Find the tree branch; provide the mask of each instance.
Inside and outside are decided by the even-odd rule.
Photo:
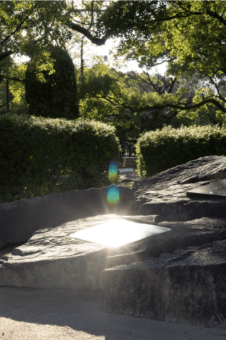
[[[121,106],[130,110],[133,112],[137,111],[135,110],[134,109],[134,108],[123,103],[121,103],[115,98],[109,96],[103,97],[96,96],[91,98],[103,99],[109,102],[113,105],[116,106],[116,105]],[[115,102],[112,101],[114,100]]]
[[[0,46],[1,45],[4,43],[13,35],[18,31],[20,30],[22,25],[25,21],[29,17],[31,13],[29,13],[21,22],[14,31],[10,34],[4,39],[0,42]]]
[[[24,83],[25,83],[25,80],[22,80],[18,78],[14,77],[9,77],[8,76],[8,80],[17,81]],[[6,76],[2,75],[2,78],[5,79],[7,78]]]
[[[219,87],[218,86],[214,81],[211,76],[207,76],[210,80],[210,81],[215,87],[217,91],[218,95],[218,96],[222,101],[226,102],[226,101],[221,95],[219,91]]]
[[[216,18],[217,19],[222,23],[223,23],[225,27],[226,25],[226,20],[222,18],[219,14],[208,9],[207,12],[207,14],[211,16],[212,17]]]
[[[185,111],[192,109],[196,109],[206,104],[212,103],[213,104],[219,108],[222,112],[226,113],[226,108],[222,105],[216,100],[212,98],[204,100],[203,101],[199,103],[192,106],[186,106],[188,107],[173,104],[157,105],[150,106],[141,108],[140,109],[136,109],[136,112],[141,112],[145,110],[156,109],[163,109],[169,107],[176,109],[183,110],[187,110]]]
[[[17,53],[18,50],[12,51],[13,50],[8,50],[10,51],[5,52],[0,55],[0,61],[9,56],[15,53]],[[33,40],[33,44],[35,44],[44,39],[44,37],[42,37],[38,39],[34,41]]]
[[[92,34],[87,29],[69,21],[68,22],[64,24],[69,27],[69,28],[78,32],[82,34],[87,38],[93,43],[99,46],[104,45],[107,40],[110,36],[110,32],[106,33],[104,37],[103,38],[99,38],[92,36]]]
[[[170,120],[175,116],[177,115],[178,111],[177,110],[175,111],[168,117],[167,118],[164,122],[163,124],[164,124]]]
[[[13,54],[14,52],[10,50],[11,51],[3,52],[0,56],[0,61],[9,56]]]
[[[177,79],[176,76],[172,81],[170,88],[168,92],[169,93],[171,93],[173,87]]]
[[[91,6],[91,10],[92,14],[91,15],[91,21],[89,26],[89,30],[93,25],[94,19],[94,10],[93,9],[94,1],[92,1]]]

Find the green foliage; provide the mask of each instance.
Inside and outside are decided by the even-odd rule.
[[[50,41],[55,41],[57,45],[64,46],[65,42],[71,39],[72,34],[68,27],[63,24],[67,21],[71,12],[66,3],[61,1],[44,2],[36,1],[3,1],[1,3],[0,20],[1,24],[0,31],[1,40],[0,49],[0,57],[1,65],[6,71],[7,67],[5,64],[9,58],[8,54],[3,56],[3,52],[8,51],[22,55],[31,56],[35,53],[38,54],[43,51],[43,48],[48,46]]]
[[[81,117],[98,120],[116,127],[116,134],[119,138],[123,137],[127,139],[131,138],[135,139],[138,137],[140,130],[139,125],[140,123],[139,116],[126,107],[129,102],[129,97],[133,94],[133,98],[135,98],[135,92],[138,97],[139,95],[138,90],[138,86],[125,75],[122,73],[110,68],[102,63],[98,63],[89,69],[87,68],[84,69],[84,77],[78,76],[78,91],[80,100],[79,104]]]
[[[147,100],[149,109],[159,106],[160,111],[164,107],[176,109],[180,112],[184,111],[186,113],[179,118],[184,120],[184,116],[188,116],[187,124],[198,117],[193,117],[202,105],[205,112],[213,109],[210,107],[214,105],[216,110],[226,113],[226,97],[224,92],[218,85],[220,80],[225,81],[226,69],[225,55],[226,51],[225,37],[226,31],[226,6],[224,1],[148,1],[129,1],[125,2],[119,1],[112,3],[98,20],[97,27],[103,30],[110,31],[113,36],[122,37],[121,42],[116,54],[126,56],[128,60],[134,59],[138,60],[141,66],[146,66],[150,68],[165,61],[169,61],[167,73],[168,76],[173,75],[179,79],[185,75],[193,74],[204,80],[203,89],[208,89],[202,92],[202,96],[199,96],[199,91],[197,88],[197,95],[198,101],[191,102],[181,101],[178,95],[172,103],[170,97],[158,101],[154,98],[147,96]],[[164,96],[161,93],[159,99]],[[144,101],[141,105],[147,105]]]
[[[163,35],[166,45],[170,50],[170,55],[176,55],[177,59],[174,63],[180,66],[180,71],[189,70],[200,70],[201,73],[210,76],[218,70],[225,73],[226,69],[226,65],[224,55],[226,51],[226,47],[224,43],[226,30],[225,21],[226,17],[225,12],[225,3],[221,1],[186,1],[184,4],[172,2],[167,10],[169,16],[174,17],[174,19],[164,22],[162,28],[164,30]]]
[[[25,75],[27,67],[27,65],[26,64],[16,65],[18,64],[13,64],[11,68],[9,69],[8,74],[8,78],[9,90],[12,95],[12,99],[9,104],[9,109],[10,111],[15,113],[20,114],[26,111],[27,109],[27,103],[25,97]]]
[[[99,182],[108,176],[108,163],[111,158],[119,159],[119,142],[115,135],[115,129],[103,123],[79,119],[76,121],[71,121],[63,119],[47,119],[39,117],[25,115],[5,114],[0,117],[0,203],[26,198],[30,198],[40,195],[42,196],[52,192],[51,190],[59,179],[61,174],[70,176],[70,187],[77,189],[83,189],[97,186]]]
[[[161,130],[152,131],[146,133],[140,137],[136,145],[136,152],[138,156],[138,172],[140,176],[150,176],[178,165],[183,164],[191,160],[210,155],[226,156],[226,129],[218,126],[182,127],[179,129],[175,129],[170,126],[166,126]]]
[[[28,104],[28,114],[31,115],[58,118],[56,117],[63,118],[74,119],[78,117],[77,95],[76,80],[73,62],[67,52],[57,46],[52,46],[50,50],[51,58],[54,59],[54,66],[52,71],[46,71],[46,66],[44,58],[37,60],[35,56],[31,59],[26,72],[25,91],[26,89],[25,97]],[[39,71],[42,73],[37,73],[36,63],[39,67]]]
[[[200,97],[205,92],[208,96],[212,93],[209,88],[202,87],[202,81],[196,76],[191,74],[182,76],[177,82],[171,77],[164,76],[157,74],[151,75],[146,72],[139,74],[132,72],[125,74],[119,72],[101,63],[99,63],[91,68],[84,68],[84,77],[78,76],[78,83],[80,102],[80,108],[81,116],[102,121],[115,126],[117,136],[134,142],[143,131],[148,131],[160,128],[165,124],[169,124],[176,128],[180,127],[181,125],[188,126],[196,124],[201,126],[209,124],[216,124],[221,122],[221,118],[217,116],[217,110],[215,105],[211,104],[202,106],[196,109],[185,110],[187,111],[173,109],[168,107],[167,103],[175,104],[179,103],[187,105],[192,102],[195,104],[201,100]]]

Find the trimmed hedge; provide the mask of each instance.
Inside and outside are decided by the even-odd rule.
[[[39,80],[36,75],[37,71],[37,64],[40,63],[36,59],[36,55],[33,56],[28,64],[25,81],[25,97],[28,104],[28,109],[27,113],[30,115],[47,117],[52,118],[58,118],[77,119],[79,116],[77,88],[74,65],[72,60],[68,53],[58,46],[50,46],[49,49],[51,56],[54,60],[54,68],[55,72],[51,74],[47,71],[43,71],[41,72],[46,82],[44,83]],[[43,55],[41,66],[45,66],[46,63]]]
[[[118,138],[115,135],[115,128],[106,124],[95,121],[82,120],[81,118],[71,121],[64,119],[50,119],[39,117],[24,115],[18,116],[14,114],[5,114],[0,117],[0,203],[8,202],[26,198],[31,198],[37,196],[43,196],[47,194],[52,193],[52,189],[59,179],[61,175],[66,175],[70,177],[70,184],[75,189],[83,189],[95,186],[105,175],[106,179],[108,175],[108,164],[110,159],[114,158],[118,160],[120,155],[120,146]]]
[[[189,161],[206,156],[213,155],[226,156],[226,128],[222,128],[218,126],[204,126],[182,127],[179,129],[172,128],[171,126],[167,126],[160,130],[147,132],[138,139],[136,146],[136,153],[138,157],[137,162],[137,168],[138,174],[142,177],[147,177],[176,166],[187,163]]]

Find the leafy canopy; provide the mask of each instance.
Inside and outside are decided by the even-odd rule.
[[[206,78],[206,83],[201,100],[197,101],[200,90],[199,88],[195,101],[188,106],[180,101],[172,101],[169,96],[168,107],[184,111],[196,110],[203,106],[210,106],[214,105],[221,113],[226,113],[225,100],[226,63],[225,58],[226,46],[225,42],[226,30],[226,3],[221,1],[129,1],[123,2],[119,1],[111,4],[99,19],[98,24],[98,28],[104,32],[110,31],[112,35],[117,35],[121,37],[121,42],[118,51],[118,55],[126,55],[128,59],[137,59],[142,66],[152,67],[166,61],[170,62],[169,63],[167,74],[179,78],[185,74],[189,75],[193,72],[199,79]],[[166,104],[165,99],[163,102],[158,104],[159,108],[163,108]]]

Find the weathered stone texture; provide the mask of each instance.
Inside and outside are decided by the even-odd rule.
[[[0,251],[0,285],[23,287],[50,288],[63,288],[82,289],[84,288],[93,290],[100,289],[100,281],[103,270],[107,267],[106,260],[107,256],[128,252],[133,252],[133,244],[113,249],[98,243],[91,242],[71,237],[70,235],[78,231],[115,219],[121,218],[121,215],[105,215],[95,216],[84,219],[79,219],[75,221],[67,222],[55,228],[49,228],[37,230],[27,242],[15,248],[8,247]],[[156,216],[144,219],[150,223],[156,222]],[[139,244],[143,241],[138,241],[133,243],[139,248]],[[127,219],[132,220],[131,216]]]
[[[190,246],[199,245],[217,240],[221,240],[226,237],[226,220],[202,218],[204,219],[185,222],[175,223],[158,222],[158,216],[135,216],[101,215],[64,223],[57,228],[49,228],[37,230],[33,235],[26,243],[15,248],[0,252],[0,285],[23,287],[50,288],[64,288],[80,289],[84,288],[92,290],[100,289],[100,284],[103,272],[107,268],[123,264],[130,264],[134,262],[147,260],[151,257],[157,257],[164,253],[172,253],[176,250],[181,248],[186,249]],[[100,243],[91,242],[69,236],[77,231],[83,230],[119,218],[135,222],[158,225],[161,227],[169,228],[167,232],[153,235],[137,241],[114,248],[105,246]]]
[[[224,241],[218,241],[198,247],[189,247],[186,251],[183,249],[178,249],[172,254],[162,254],[157,258],[150,258],[144,262],[134,263],[106,269],[103,274],[101,286],[105,296],[105,311],[111,313],[122,314],[153,319],[163,321],[171,321],[196,325],[211,326],[220,324],[226,321],[226,240]]]
[[[121,204],[116,208],[106,208],[106,193],[108,188],[82,190],[12,203],[6,203],[0,207],[0,285],[23,287],[88,289],[95,290],[100,288],[104,291],[106,312],[124,314],[153,319],[210,326],[226,322],[226,218],[225,199],[195,199],[187,196],[187,191],[217,179],[226,178],[226,157],[210,156],[200,158],[143,180],[136,180],[132,190],[119,186]],[[165,232],[116,248],[110,248],[98,243],[90,242],[70,237],[73,233],[113,219],[122,218],[135,222],[152,224],[171,229]],[[13,249],[10,243],[24,242]],[[1,248],[8,244],[5,250]]]
[[[54,194],[30,199],[26,199],[10,203],[5,203],[0,205],[0,249],[7,245],[14,243],[26,242],[32,235],[35,230],[46,228],[54,228],[68,221],[72,221],[81,218],[103,214],[109,214],[113,213],[122,214],[128,214],[132,215],[137,211],[134,207],[135,199],[131,189],[125,187],[119,186],[120,199],[120,203],[117,207],[111,206],[107,203],[106,198],[108,187],[97,189],[75,190],[70,192]]]
[[[186,249],[191,246],[197,246],[219,240],[222,240],[226,238],[226,219],[210,218],[195,219],[197,220],[174,222],[161,221],[156,225],[171,229],[171,231],[144,239],[139,243],[134,244],[133,248],[134,252],[130,253],[129,251],[116,255],[109,256],[106,261],[109,267],[117,266],[121,264],[129,264],[133,262],[143,261],[151,257],[157,257],[164,253],[172,253],[176,250],[181,248]],[[148,219],[151,216],[146,216],[146,223],[148,223]],[[145,221],[145,216],[141,216],[143,221]],[[139,215],[135,218],[139,221]]]
[[[210,195],[210,199],[197,199],[187,197],[187,191],[209,183],[217,179],[221,179],[226,177],[226,157],[220,156],[206,156],[189,162],[183,165],[178,166],[162,172],[146,179],[135,181],[134,185],[132,189],[136,198],[138,211],[138,215],[160,215],[163,220],[172,221],[184,221],[204,217],[213,217],[226,218],[225,200],[221,199],[213,200]]]

